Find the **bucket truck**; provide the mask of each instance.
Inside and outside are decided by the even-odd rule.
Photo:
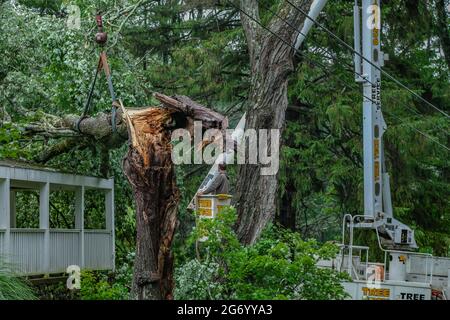
[[[318,267],[331,268],[348,273],[352,280],[342,283],[353,300],[426,300],[437,299],[446,300],[450,293],[450,258],[434,257],[430,254],[417,252],[418,247],[412,229],[394,217],[390,188],[390,177],[385,164],[383,136],[388,127],[383,117],[381,98],[383,66],[389,57],[382,52],[381,45],[382,41],[381,0],[354,0],[354,52],[355,82],[362,84],[364,183],[364,210],[362,214],[353,216],[348,214],[344,216],[342,226],[342,244],[340,244],[340,253],[334,260],[318,261]],[[377,237],[378,247],[384,254],[384,262],[369,262],[369,247],[353,244],[355,229],[374,231]],[[298,50],[326,4],[328,0],[315,0],[295,44],[295,48]],[[217,164],[225,158],[228,153],[224,153],[219,158],[200,187],[205,188],[217,170]],[[245,116],[237,126],[242,130],[245,126]],[[194,198],[189,207],[195,209]],[[237,135],[237,143],[241,142]]]

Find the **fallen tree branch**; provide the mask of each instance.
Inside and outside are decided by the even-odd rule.
[[[32,123],[25,127],[24,134],[30,136],[37,135],[54,138],[65,138],[37,156],[37,161],[44,162],[58,155],[69,151],[83,143],[90,147],[100,144],[101,167],[100,171],[106,176],[109,170],[108,158],[110,149],[119,147],[128,139],[130,140],[128,152],[123,160],[123,171],[131,186],[136,206],[136,219],[137,237],[132,294],[137,299],[171,299],[173,288],[173,258],[171,247],[177,225],[177,214],[180,196],[176,183],[174,166],[172,158],[171,132],[176,129],[181,128],[193,130],[194,121],[202,121],[202,130],[213,129],[225,131],[228,126],[228,118],[184,96],[171,97],[156,93],[155,97],[161,102],[162,106],[137,109],[125,109],[120,99],[116,116],[117,134],[111,130],[111,113],[100,113],[93,117],[86,117],[79,123],[79,116],[69,114],[63,117],[41,114],[41,121]]]

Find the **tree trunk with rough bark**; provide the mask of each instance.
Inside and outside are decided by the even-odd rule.
[[[179,199],[179,192],[176,186],[174,165],[171,160],[171,133],[163,126],[171,119],[171,112],[166,109],[154,108],[130,117],[137,135],[132,138],[137,139],[138,148],[131,143],[128,152],[123,161],[123,170],[132,188],[136,207],[136,224],[137,230],[136,253],[132,291],[132,297],[136,299],[171,299],[173,284],[173,257],[171,251],[171,246],[175,231],[177,220],[177,211]]]
[[[171,158],[172,154],[171,135],[173,129],[184,128],[192,132],[193,121],[202,121],[203,130],[214,128],[221,130],[225,130],[228,124],[227,118],[202,106],[186,97],[170,97],[159,94],[155,95],[163,104],[163,108],[149,108],[144,110],[124,112],[127,120],[130,139],[129,150],[123,161],[123,170],[132,188],[136,206],[136,226],[137,230],[136,253],[132,291],[132,299],[172,299],[173,284],[173,257],[171,249],[177,223],[177,213],[180,196],[176,183],[174,165]]]
[[[246,129],[278,129],[281,135],[285,121],[285,113],[288,105],[287,88],[289,75],[293,70],[294,45],[299,32],[290,27],[282,19],[301,30],[306,17],[286,3],[283,3],[277,13],[280,18],[276,17],[268,24],[268,28],[279,37],[272,34],[260,26],[245,14],[241,13],[241,19],[247,40],[250,57],[252,79],[248,102],[249,108],[246,119]],[[236,189],[235,202],[238,214],[237,231],[240,241],[245,244],[254,243],[263,229],[274,216],[276,208],[276,197],[278,185],[278,175],[261,175],[261,164],[246,164],[239,167],[239,178]],[[258,0],[241,0],[241,9],[259,22],[259,15]],[[312,4],[312,0],[301,1],[297,0],[292,2],[308,12]],[[270,138],[267,144],[271,145]]]

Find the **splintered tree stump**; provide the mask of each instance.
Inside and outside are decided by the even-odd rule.
[[[179,199],[179,192],[176,186],[174,167],[171,158],[171,136],[170,131],[164,128],[165,121],[170,120],[171,112],[165,109],[154,108],[130,117],[134,127],[137,145],[131,145],[123,162],[123,168],[132,188],[136,206],[136,222],[137,232],[136,255],[132,293],[136,299],[169,299],[173,288],[173,258],[170,250],[176,227],[176,216]]]
[[[172,299],[172,293],[174,285],[173,276],[173,257],[171,249],[177,223],[177,213],[180,196],[176,183],[175,171],[171,156],[172,149],[171,140],[171,131],[178,128],[190,129],[190,124],[197,120],[204,121],[203,129],[214,128],[224,130],[227,124],[227,119],[221,115],[200,105],[185,97],[176,97],[172,98],[159,94],[155,96],[163,103],[163,107],[153,107],[140,110],[125,110],[122,105],[123,116],[128,128],[128,133],[130,140],[128,152],[123,160],[123,170],[132,188],[136,207],[136,227],[137,231],[136,252],[132,290],[132,299]]]

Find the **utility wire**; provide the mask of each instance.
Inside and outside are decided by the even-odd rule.
[[[450,151],[450,148],[441,143],[429,135],[411,125],[392,113],[385,111],[384,112],[393,117],[397,119],[400,123],[404,124],[415,131],[420,134],[439,145],[448,151]],[[298,32],[306,37],[307,36],[289,22],[285,20],[267,6],[259,2],[263,7],[286,24],[290,26],[293,30]],[[302,56],[308,59],[303,53],[299,53],[299,50],[292,45],[288,44],[290,46],[298,53]],[[368,97],[363,94],[363,97],[367,99],[373,103],[377,103],[375,101]],[[332,54],[326,51],[326,48],[325,51],[329,54],[331,58],[338,62],[340,61],[336,58],[334,58]],[[344,69],[346,71],[352,72],[357,75],[361,77],[363,76],[357,72],[353,70],[349,71]],[[420,115],[414,108],[406,107],[415,113],[420,116]],[[335,78],[337,79],[346,86],[349,85],[340,78]],[[365,79],[369,84],[375,85],[367,79]],[[327,66],[322,65],[322,70],[327,71],[323,69]],[[283,38],[277,37],[282,40],[286,43]],[[313,60],[309,59],[310,63]],[[324,58],[326,56],[320,55]],[[270,30],[273,35],[274,33]],[[267,28],[264,29],[268,30]]]
[[[350,50],[355,54],[359,56],[365,61],[367,62],[401,87],[406,90],[411,94],[428,105],[448,118],[450,117],[446,112],[442,110],[423,98],[419,95],[410,89],[405,85],[389,73],[378,66],[358,52],[351,46],[330,30],[323,25],[318,22],[302,9],[294,4],[290,0],[285,0],[287,3],[301,13],[315,24],[324,30],[341,44]]]
[[[373,86],[377,86],[375,84],[368,79],[367,79],[363,77],[363,75],[354,70],[353,66],[333,56],[334,55],[325,49],[323,50],[328,54],[329,54],[330,58],[337,62],[338,64],[342,62],[344,64],[348,66],[353,73],[359,77],[364,78],[364,79],[366,81]],[[298,32],[306,38],[306,36],[301,30],[296,27],[291,23],[283,19],[282,17],[272,10],[267,6],[261,2],[259,2],[262,6],[264,8],[285,23],[290,26],[293,30]],[[421,115],[418,111],[413,108],[408,106],[409,105],[405,105],[405,107],[417,115]],[[320,55],[322,57],[327,58],[329,58],[323,55]],[[345,70],[345,67],[344,69],[345,71],[349,71],[350,70]]]
[[[432,141],[435,143],[448,151],[450,151],[450,148],[445,145],[441,143],[436,139],[432,137],[424,132],[416,128],[407,122],[402,120],[401,118],[391,113],[387,113],[391,116],[397,119],[400,123],[405,125],[412,129],[423,136]]]
[[[263,25],[256,19],[229,0],[225,0],[242,13],[257,24],[264,29],[269,32],[280,40],[285,44],[293,49],[295,53],[296,53],[305,58],[309,61],[314,65],[321,65],[320,63],[309,58],[303,54],[293,45],[288,42],[280,36],[270,29]],[[448,151],[450,151],[450,148],[436,140],[420,130],[408,124],[399,117],[394,116],[402,123],[405,124],[418,133],[433,142],[442,147]],[[363,97],[367,99],[373,103],[377,103],[369,97],[368,97],[363,94]],[[337,78],[338,79],[347,86],[348,84],[341,79]],[[322,70],[327,71],[323,69],[327,67],[322,64]],[[288,22],[283,19],[281,19],[283,22],[288,24]]]
[[[393,113],[388,112],[385,110],[384,112],[389,115],[397,119],[400,123],[404,124],[415,131],[420,134],[439,145],[448,151],[450,151],[448,147],[441,143],[437,140],[433,138],[429,135],[407,123],[399,117],[394,115]],[[272,10],[265,5],[260,2],[264,8],[278,18],[283,22],[291,27],[295,31],[299,32],[301,34],[306,37],[307,36],[289,22],[285,20]],[[353,73],[358,76],[362,77],[362,74],[360,74],[352,68],[349,70],[345,70]],[[418,115],[421,116],[416,110],[408,106],[405,107]],[[333,57],[334,54],[328,53],[333,60],[340,63],[339,59]],[[373,103],[377,103],[375,101],[368,97],[363,94],[363,97],[367,99]],[[346,86],[349,85],[340,78],[335,78]],[[369,80],[365,79],[366,81],[374,86],[375,84]],[[308,58],[302,53],[299,54],[306,58]],[[326,66],[322,65],[322,70],[325,71],[323,68],[326,68]],[[298,49],[294,47],[294,49],[298,54]],[[322,58],[326,56],[320,55]]]

